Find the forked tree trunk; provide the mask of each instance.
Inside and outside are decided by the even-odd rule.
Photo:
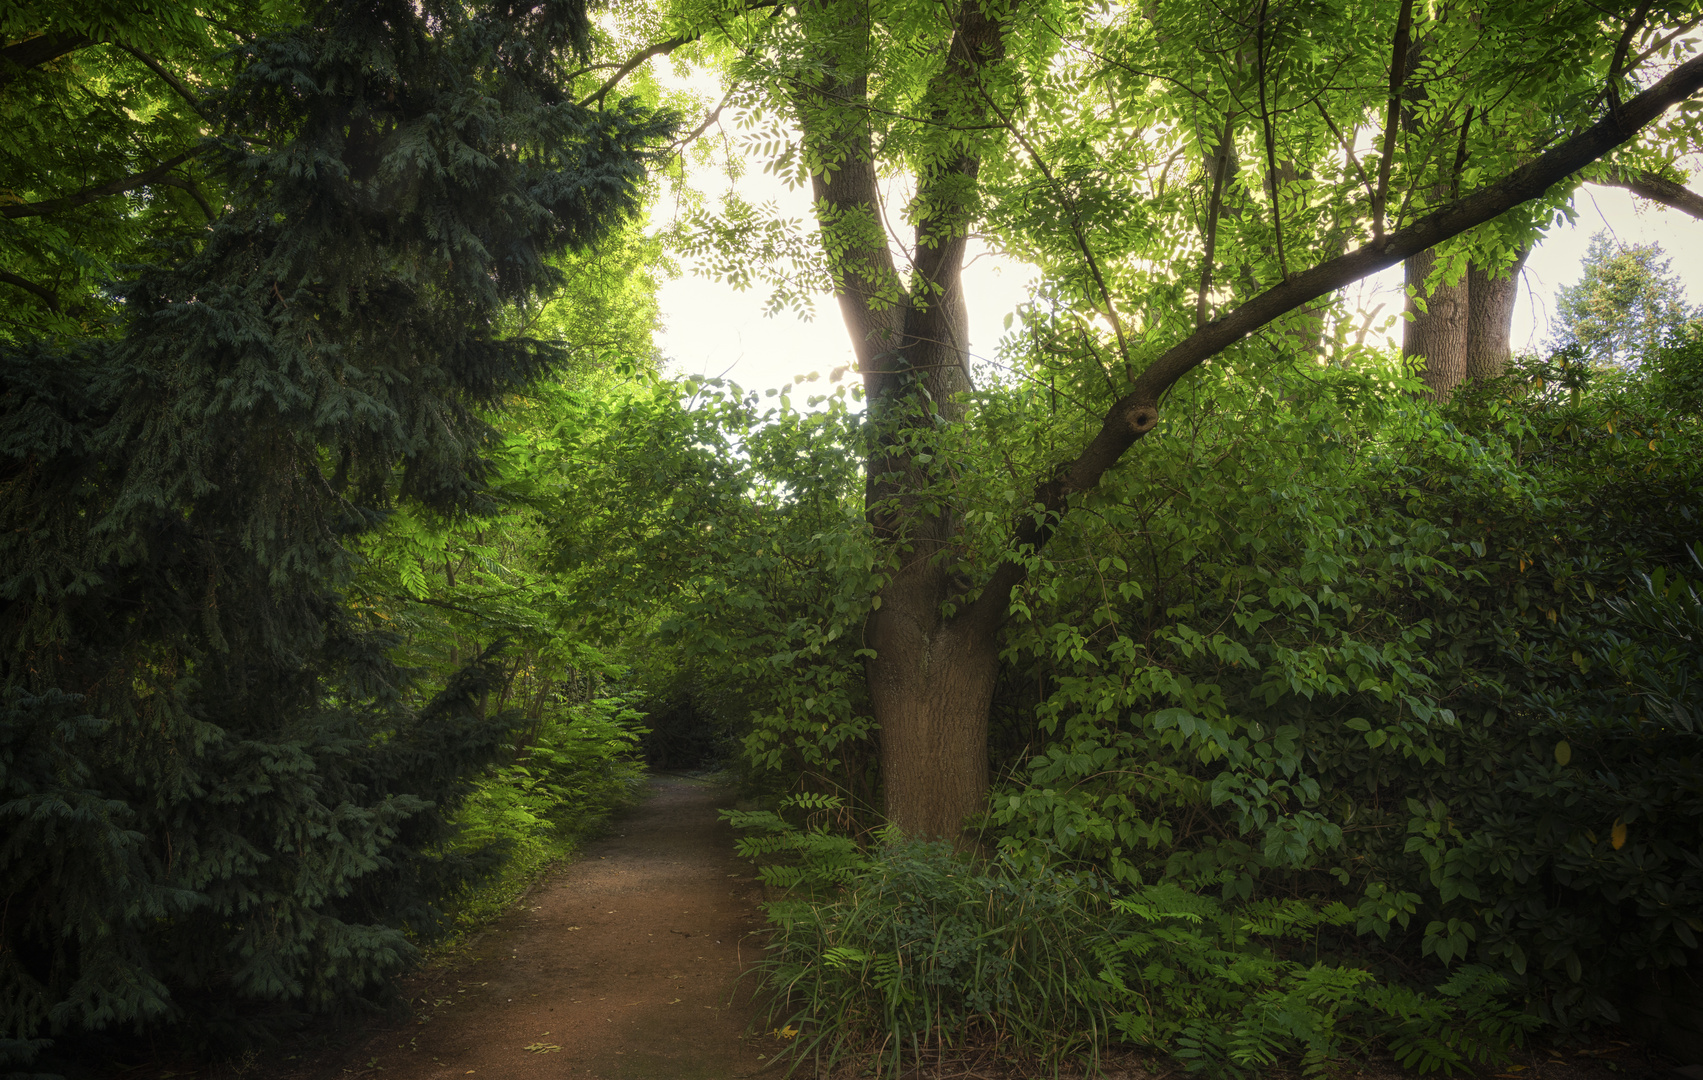
[[[1502,178],[1347,253],[1296,272],[1166,348],[1132,379],[1081,453],[1049,471],[1011,527],[1005,556],[980,582],[964,580],[965,524],[951,508],[955,466],[937,453],[933,433],[962,415],[960,394],[969,387],[961,276],[967,235],[977,210],[977,144],[956,142],[918,176],[915,231],[906,274],[900,275],[885,232],[869,109],[867,50],[879,47],[868,6],[817,0],[797,7],[809,40],[822,42],[815,81],[796,84],[794,101],[810,158],[818,217],[839,303],[863,378],[873,437],[867,472],[867,517],[892,570],[866,625],[868,687],[882,742],[881,759],[889,820],[909,834],[961,839],[964,820],[986,808],[988,719],[998,667],[997,634],[1030,563],[1019,555],[1043,548],[1077,495],[1092,490],[1134,443],[1154,430],[1165,393],[1194,367],[1273,322],[1362,277],[1413,257],[1409,280],[1422,279],[1434,263],[1427,250],[1545,193],[1551,186],[1621,144],[1703,85],[1703,58],[1691,59],[1606,117]],[[1004,39],[979,0],[965,0],[958,8],[944,64],[930,87],[937,132],[985,130],[998,117],[952,114],[951,102],[994,102],[983,69],[1004,59]],[[1408,351],[1432,360],[1430,376],[1445,394],[1466,375],[1466,285],[1436,289],[1428,314],[1410,326]],[[1391,97],[1401,92],[1401,64],[1397,63]],[[1378,183],[1380,215],[1387,169]]]
[[[1439,282],[1427,291],[1425,283],[1438,259],[1433,250],[1427,250],[1405,261],[1406,284],[1424,303],[1423,311],[1412,296],[1407,303],[1408,318],[1404,326],[1403,357],[1421,377],[1436,401],[1446,401],[1466,374],[1468,283],[1465,275],[1454,285]]]
[[[1519,275],[1531,249],[1523,248],[1518,253],[1514,264],[1499,276],[1492,276],[1490,272],[1476,264],[1470,265],[1467,277],[1469,301],[1468,307],[1465,375],[1466,379],[1490,379],[1503,375],[1511,355],[1511,327],[1518,291]]]
[[[996,617],[946,614],[965,605],[960,570],[962,521],[938,492],[954,482],[949,468],[930,446],[941,425],[964,419],[963,395],[972,389],[961,277],[979,158],[961,150],[918,176],[920,215],[908,255],[910,282],[900,275],[885,240],[869,119],[854,106],[867,98],[866,58],[830,51],[823,56],[824,80],[796,96],[801,128],[813,152],[835,166],[812,175],[813,190],[824,235],[833,238],[835,288],[864,382],[872,439],[867,468],[866,510],[877,542],[893,556],[892,572],[866,625],[866,675],[874,717],[880,728],[882,775],[888,821],[910,835],[960,839],[965,819],[983,810],[988,789],[986,734],[997,670]],[[935,110],[944,122],[947,106],[979,86],[980,71],[1004,55],[998,27],[974,0],[960,5],[946,63],[930,87]],[[814,11],[841,41],[868,41],[865,9],[854,7],[839,15],[824,8]]]

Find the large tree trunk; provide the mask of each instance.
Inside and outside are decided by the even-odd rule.
[[[1465,374],[1466,379],[1490,379],[1503,375],[1511,355],[1511,324],[1518,292],[1519,274],[1531,249],[1525,248],[1519,251],[1513,265],[1496,276],[1475,263],[1470,266],[1467,277],[1468,293],[1467,331]]]
[[[860,108],[868,96],[867,59],[846,43],[868,43],[867,9],[808,9],[823,20],[824,41],[840,43],[819,58],[827,77],[794,98],[811,153],[835,164],[811,177],[820,223],[831,250],[835,289],[864,383],[872,444],[866,467],[866,513],[892,573],[865,628],[873,657],[865,662],[872,709],[881,731],[881,760],[887,818],[907,834],[958,839],[966,818],[983,810],[988,789],[986,731],[997,670],[996,619],[947,614],[965,603],[959,516],[938,493],[954,480],[932,443],[937,430],[964,417],[963,395],[972,388],[961,275],[980,159],[960,146],[918,177],[918,214],[908,257],[910,275],[900,276],[886,240],[868,116]],[[930,85],[934,111],[942,121],[964,118],[948,111],[981,94],[982,69],[1004,57],[999,26],[972,0],[957,10],[946,63]]]
[[[1030,554],[1046,545],[1077,495],[1091,491],[1132,445],[1155,428],[1164,394],[1193,368],[1293,311],[1312,305],[1346,284],[1414,256],[1544,194],[1551,186],[1611,150],[1703,85],[1703,57],[1686,62],[1613,113],[1500,179],[1386,233],[1383,228],[1389,166],[1379,168],[1376,238],[1368,245],[1296,272],[1166,348],[1139,370],[1079,455],[1049,471],[1014,522],[1001,558],[980,583],[966,578],[964,525],[953,508],[954,464],[937,451],[934,433],[962,415],[958,394],[970,388],[961,287],[965,242],[978,210],[979,147],[1017,103],[1002,80],[983,78],[1005,55],[999,26],[978,0],[964,0],[955,13],[945,62],[930,85],[930,124],[920,130],[942,138],[938,157],[910,151],[923,162],[910,215],[915,232],[903,276],[889,246],[877,177],[868,92],[869,50],[884,47],[870,25],[870,8],[821,1],[796,8],[817,55],[810,57],[814,81],[791,84],[812,177],[822,244],[865,386],[871,443],[867,464],[867,514],[890,579],[878,592],[865,632],[873,653],[865,670],[879,728],[888,819],[910,834],[960,838],[964,821],[986,807],[988,715],[998,668],[997,634],[1009,613],[1011,592],[1027,578]],[[1465,375],[1465,284],[1438,290],[1409,339],[1410,351],[1430,357],[1444,394]],[[1426,333],[1448,326],[1450,347],[1439,350]],[[1396,63],[1390,94],[1399,101],[1404,64]],[[1433,260],[1417,258],[1411,273],[1422,280]],[[1084,259],[1100,273],[1079,227]],[[1107,318],[1124,338],[1107,293]],[[1211,288],[1208,268],[1200,292]]]
[[[935,589],[901,575],[883,591],[883,605],[871,618],[868,638],[877,656],[867,662],[866,672],[873,708],[881,726],[880,758],[888,821],[908,835],[957,838],[966,819],[984,810],[988,788],[987,727],[998,669],[996,636],[962,620],[943,621]]]
[[[1436,401],[1445,401],[1466,375],[1468,284],[1465,276],[1454,285],[1438,282],[1427,294],[1426,281],[1437,261],[1434,251],[1426,250],[1405,261],[1405,281],[1412,294],[1407,303],[1408,317],[1404,327],[1403,358],[1418,372]],[[1424,310],[1415,301],[1420,298],[1424,300]]]

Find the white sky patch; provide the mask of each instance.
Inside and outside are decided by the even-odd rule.
[[[657,341],[674,374],[729,378],[747,389],[773,389],[812,373],[823,375],[852,362],[852,351],[835,301],[825,294],[817,299],[813,318],[804,319],[790,311],[765,314],[769,293],[762,285],[743,292],[694,272],[689,264],[681,277],[663,284],[659,298],[664,328]],[[1703,303],[1703,222],[1635,197],[1625,190],[1589,185],[1575,197],[1576,222],[1552,228],[1530,256],[1524,270],[1511,333],[1514,351],[1542,351],[1551,337],[1557,288],[1577,282],[1591,235],[1606,229],[1624,244],[1660,243],[1693,303]],[[964,273],[971,353],[978,359],[991,358],[1004,331],[1004,318],[1026,300],[1037,269],[991,252],[972,241],[971,260]],[[754,206],[772,202],[780,216],[812,220],[808,188],[793,188],[758,165],[733,181],[719,171],[703,170],[690,178],[693,187],[708,196],[712,205],[731,189]],[[1374,310],[1365,341],[1399,348],[1404,294],[1399,265],[1345,289],[1350,310],[1358,310],[1357,329]],[[690,88],[713,102],[722,92],[715,74],[700,68],[681,75],[658,69],[664,86]],[[676,204],[666,196],[652,212],[653,226],[660,228],[672,220]],[[904,204],[901,196],[889,202],[890,216]]]

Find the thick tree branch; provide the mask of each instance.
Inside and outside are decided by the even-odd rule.
[[[600,103],[628,75],[644,63],[653,58],[670,54],[675,50],[699,40],[704,34],[700,32],[682,35],[654,43],[638,51],[617,67],[612,75],[595,91],[580,101],[582,107]],[[747,0],[745,11],[781,8],[781,0]]]
[[[1375,236],[1381,237],[1384,229],[1385,212],[1396,141],[1400,123],[1401,91],[1406,78],[1412,19],[1412,0],[1403,0],[1393,41],[1386,119],[1384,128],[1376,189],[1372,199],[1373,231]]]
[[[1595,183],[1623,188],[1643,197],[1703,220],[1703,196],[1652,171],[1628,169],[1616,166]]]
[[[57,312],[59,308],[58,296],[51,290],[0,268],[0,282],[30,293],[43,303],[49,310]]]
[[[174,168],[198,154],[200,150],[192,150],[177,155],[148,170],[64,197],[30,203],[8,205],[0,208],[0,218],[9,219],[54,214],[161,181]]]
[[[191,181],[173,176],[166,176],[157,181],[163,185],[174,187],[184,191],[198,204],[209,224],[216,223],[218,215],[196,185]]]
[[[1213,156],[1213,172],[1207,219],[1202,266],[1196,306],[1196,327],[1206,325],[1209,311],[1209,292],[1212,285],[1217,233],[1229,163],[1233,152],[1233,112],[1227,110],[1224,128]]]
[[[96,43],[94,39],[71,33],[57,33],[38,36],[0,48],[0,90],[29,70],[65,55]]]
[[[145,65],[152,71],[187,103],[191,109],[204,119],[212,122],[213,118],[206,113],[201,102],[189,87],[156,60],[136,49],[120,44],[118,47]]]
[[[1683,64],[1651,88],[1612,110],[1599,121],[1494,183],[1446,205],[1392,234],[1303,272],[1257,296],[1169,348],[1142,372],[1130,393],[1112,405],[1095,437],[1075,460],[1065,464],[1035,490],[1032,510],[1020,519],[1013,531],[1012,554],[1038,550],[1051,538],[1073,495],[1092,489],[1133,444],[1157,425],[1160,398],[1184,375],[1212,356],[1284,315],[1335,290],[1461,234],[1535,198],[1630,139],[1674,105],[1703,89],[1702,55]],[[1025,580],[1026,564],[1010,558],[995,571],[980,596],[961,616],[991,629],[1006,617],[1011,589]]]
[[[699,35],[684,35],[657,42],[641,50],[617,67],[615,71],[597,90],[579,102],[582,107],[599,103],[630,73],[645,62],[655,57],[666,55],[698,39]]]

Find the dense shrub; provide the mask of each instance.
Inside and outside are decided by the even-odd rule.
[[[1082,527],[1054,554],[1061,571],[1008,652],[1016,681],[1042,689],[1007,715],[1037,751],[1022,763],[1026,780],[995,794],[992,828],[1016,850],[1060,850],[1131,886],[1164,881],[1242,901],[1292,898],[1344,903],[1357,914],[1339,947],[1364,952],[1375,967],[1433,981],[1467,962],[1483,965],[1546,1020],[1564,1027],[1616,1018],[1615,998],[1636,970],[1687,964],[1703,911],[1703,775],[1693,687],[1700,672],[1691,545],[1701,533],[1696,418],[1670,403],[1698,354],[1693,346],[1668,351],[1663,370],[1580,398],[1548,394],[1541,366],[1438,415],[1419,407],[1379,417],[1347,406],[1353,380],[1318,379],[1257,427],[1261,454],[1248,453],[1249,429],[1197,414],[1193,430],[1161,441],[1144,473],[1125,476],[1098,499],[1100,528]]]
[[[746,821],[778,832],[753,855],[807,848],[818,871],[770,867],[776,886],[840,879],[844,892],[773,909],[780,932],[771,980],[789,994],[807,1047],[831,1053],[948,1038],[964,1017],[1002,1035],[1053,1029],[1087,1046],[1111,1033],[1219,1071],[1291,1056],[1315,1065],[1357,1047],[1381,1046],[1415,1067],[1453,1069],[1495,1058],[1535,1024],[1557,1032],[1615,1020],[1625,987],[1643,971],[1693,965],[1703,920],[1703,740],[1698,732],[1703,514],[1696,389],[1703,348],[1678,341],[1637,374],[1590,369],[1569,355],[1533,362],[1441,410],[1403,395],[1404,382],[1363,355],[1359,371],[1326,367],[1297,376],[1259,365],[1205,371],[1180,394],[1161,433],[1085,500],[1015,598],[991,743],[997,783],[980,841],[1004,861],[973,871],[909,849],[862,849],[849,838],[870,821],[858,774],[790,773],[803,789],[846,795],[830,814],[841,840],[785,831],[778,818]],[[1069,893],[1044,940],[1060,944],[1013,999],[977,997],[951,942],[996,939],[1017,908]],[[856,699],[806,697],[840,659],[789,652],[776,660],[779,708],[763,714],[753,746],[806,745]],[[1013,435],[1001,450],[1016,458],[1044,428],[1045,396],[1010,387],[984,393],[976,422]],[[919,918],[934,928],[908,944],[880,936]]]
[[[785,852],[791,858],[763,866],[764,879],[793,893],[768,905],[776,930],[762,974],[773,995],[770,1022],[786,1038],[793,1062],[829,1066],[846,1056],[875,1060],[882,1075],[901,1073],[908,1062],[973,1043],[998,1043],[1009,1053],[1053,1067],[1070,1058],[1092,1064],[1112,1038],[1169,1051],[1194,1070],[1237,1073],[1297,1058],[1309,1074],[1354,1053],[1380,1047],[1421,1074],[1497,1062],[1538,1020],[1505,1003],[1507,983],[1482,965],[1465,965],[1426,994],[1328,955],[1320,931],[1351,925],[1356,915],[1345,906],[1282,899],[1225,904],[1167,882],[1121,892],[1091,873],[1058,871],[1043,861],[1005,857],[978,864],[940,843],[895,840],[862,850],[842,836],[794,829],[777,813],[730,814],[735,823],[758,833],[741,842],[742,853],[765,861]],[[788,802],[832,809],[833,799],[801,796]]]

